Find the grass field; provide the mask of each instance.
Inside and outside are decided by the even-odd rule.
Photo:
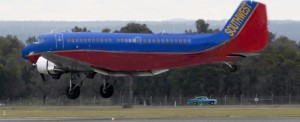
[[[200,106],[176,107],[134,107],[130,109],[125,109],[121,107],[109,107],[87,106],[71,106],[67,107],[49,106],[18,106],[14,107],[0,107],[0,117],[209,117],[214,117],[243,116],[250,117],[254,116],[259,117],[300,117],[300,106]]]

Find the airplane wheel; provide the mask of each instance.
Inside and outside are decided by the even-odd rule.
[[[72,91],[68,91],[70,90],[70,87],[67,88],[66,93],[67,98],[74,100],[75,99],[79,97],[80,93],[80,87],[76,86]],[[73,85],[72,86],[73,88]]]
[[[104,98],[109,98],[113,95],[114,91],[114,90],[113,86],[109,83],[106,83],[106,87],[108,88],[104,88],[104,85],[102,84],[99,89],[99,91],[100,95]]]
[[[237,65],[231,65],[232,68],[230,68],[231,73],[232,72],[236,72],[238,68]]]
[[[237,65],[231,65],[231,67],[227,66],[229,65],[224,65],[223,69],[226,71],[231,72],[236,72],[238,68]]]

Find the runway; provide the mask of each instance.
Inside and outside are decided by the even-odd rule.
[[[155,122],[180,122],[184,121],[193,122],[300,122],[300,117],[117,117],[113,119],[109,117],[104,118],[102,117],[91,117],[93,118],[85,117],[60,117],[56,118],[46,117],[47,118],[41,117],[43,118],[0,118],[0,122],[41,122],[39,121],[48,122],[80,122],[84,121],[87,122]]]

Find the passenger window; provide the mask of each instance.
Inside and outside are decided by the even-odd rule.
[[[173,39],[170,39],[170,42],[171,44],[174,43]]]
[[[72,38],[71,43],[75,43],[75,39],[73,39]]]
[[[185,44],[187,44],[187,39],[184,39],[183,42]]]
[[[156,40],[154,39],[152,39],[152,43],[156,43]]]
[[[191,44],[191,39],[188,39],[188,43]]]
[[[169,43],[169,39],[166,39],[165,42],[168,43]]]
[[[109,39],[109,43],[112,43],[112,39]]]
[[[67,43],[70,43],[70,39],[67,39]]]
[[[174,43],[177,44],[178,43],[178,39],[175,39]]]
[[[137,37],[133,39],[134,41],[134,43],[142,43],[142,39],[139,37]]]
[[[160,39],[157,39],[157,43],[160,43]]]
[[[87,43],[87,39],[84,39],[84,43]]]
[[[83,43],[83,39],[80,39],[80,43]]]
[[[147,43],[147,39],[143,39],[143,43]]]
[[[91,39],[88,39],[88,43],[91,43]]]
[[[179,43],[182,44],[182,39],[179,39]]]
[[[133,41],[130,39],[128,39],[128,42],[131,43]]]
[[[148,43],[151,43],[151,39],[148,39]]]

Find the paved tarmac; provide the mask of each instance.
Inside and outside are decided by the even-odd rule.
[[[117,117],[112,120],[112,118],[100,118],[95,117],[91,118],[83,117],[63,117],[55,118],[48,117],[44,118],[0,118],[0,122],[300,122],[300,117]]]

